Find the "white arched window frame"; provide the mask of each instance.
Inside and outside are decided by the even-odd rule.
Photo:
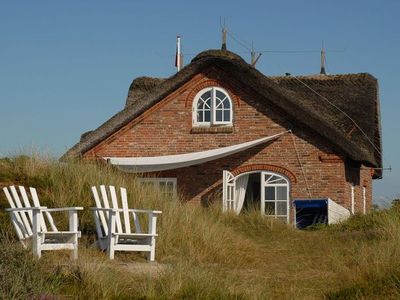
[[[224,89],[217,87],[207,87],[209,88],[202,89],[196,96],[193,103],[193,124],[199,126],[224,125],[231,125],[233,122],[233,110],[232,101],[228,93]]]
[[[289,213],[290,209],[289,202],[289,193],[290,185],[289,180],[280,174],[272,172],[262,172],[262,177],[261,181],[262,189],[261,194],[262,198],[261,205],[262,214],[268,216],[277,218],[282,219],[289,223]]]

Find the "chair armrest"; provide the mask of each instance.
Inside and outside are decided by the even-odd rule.
[[[8,212],[18,212],[22,211],[37,210],[43,210],[48,208],[46,207],[30,207],[26,208],[6,208],[5,211]]]
[[[64,207],[62,208],[46,208],[42,210],[44,211],[51,212],[68,211],[76,211],[83,210],[83,207]]]
[[[162,214],[162,211],[157,210],[153,210],[139,209],[128,209],[129,212],[145,213],[160,214]]]
[[[162,212],[163,211],[154,210],[136,209],[128,209],[127,211],[129,212],[144,213],[161,214]],[[117,212],[121,212],[125,211],[124,209],[120,208],[117,209],[113,208],[95,208],[93,207],[89,209],[91,210],[98,211],[102,211],[111,212],[109,211]]]
[[[89,210],[96,211],[101,211],[110,212],[114,211],[115,212],[120,210],[118,209],[119,210],[112,208],[102,208],[92,207],[88,209],[91,209]]]

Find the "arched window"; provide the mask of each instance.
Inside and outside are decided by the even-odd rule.
[[[209,87],[211,88],[206,88],[200,91],[196,96],[193,103],[193,125],[202,125],[206,126],[217,125],[228,125],[232,124],[232,102],[227,92],[221,88],[215,87]]]
[[[268,216],[272,216],[283,220],[289,223],[289,184],[288,180],[284,177],[278,174],[270,172],[262,172],[262,177],[261,181],[262,187],[262,201],[261,205],[262,213]]]

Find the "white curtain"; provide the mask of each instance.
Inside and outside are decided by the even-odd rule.
[[[249,176],[247,173],[246,175],[239,176],[235,183],[236,187],[235,199],[236,207],[236,212],[238,215],[241,211],[243,206],[247,188]]]

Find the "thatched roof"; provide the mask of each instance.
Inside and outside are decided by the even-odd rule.
[[[378,86],[377,81],[372,75],[365,73],[360,74],[303,76],[267,77],[248,64],[239,56],[231,52],[223,50],[208,50],[197,55],[190,64],[174,75],[166,79],[143,77],[138,78],[133,81],[130,88],[125,108],[107,121],[94,131],[86,133],[77,144],[70,149],[63,157],[71,156],[75,157],[82,155],[182,85],[210,65],[223,69],[234,78],[256,92],[268,101],[284,111],[297,123],[309,128],[325,138],[350,159],[374,167],[381,167],[381,140]],[[353,129],[354,124],[350,117],[360,126],[365,135],[358,129]],[[327,97],[334,105],[327,102],[320,95]],[[370,142],[371,140],[376,145],[377,151]],[[341,113],[338,108],[346,113]]]
[[[275,82],[295,98],[298,104],[307,110],[316,114],[325,122],[333,124],[342,136],[343,142],[355,144],[360,150],[365,152],[366,156],[364,161],[359,157],[350,157],[354,160],[363,162],[378,168],[382,167],[382,158],[380,153],[382,153],[380,119],[380,113],[378,89],[378,82],[372,75],[365,73],[358,74],[332,75],[322,75],[291,77],[292,76],[278,77],[269,77]],[[381,175],[381,170],[375,173]]]
[[[126,106],[128,106],[132,104],[140,99],[154,91],[154,89],[158,87],[161,83],[163,83],[166,79],[161,78],[143,77],[139,77],[135,79],[134,79],[131,84],[128,92],[128,96],[126,102]]]

